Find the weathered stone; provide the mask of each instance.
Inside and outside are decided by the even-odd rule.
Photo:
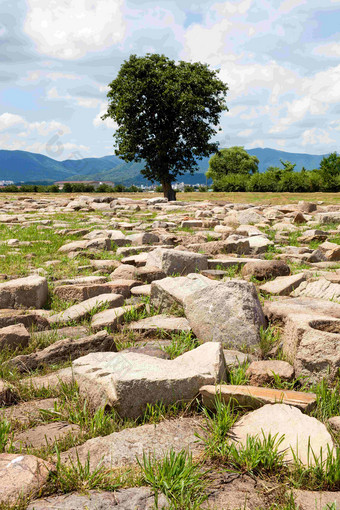
[[[123,489],[113,492],[93,491],[89,491],[85,494],[79,493],[75,493],[52,496],[33,501],[27,508],[27,510],[107,510],[114,507],[117,510],[154,510],[155,506],[155,499],[154,494],[151,489],[142,487],[133,487],[131,488]],[[158,495],[158,506],[164,510],[168,508],[167,499],[161,494]]]
[[[146,266],[156,267],[162,270],[168,275],[176,274],[185,275],[208,268],[208,259],[206,256],[190,252],[170,249],[158,248],[148,254]]]
[[[274,381],[274,375],[279,376],[281,381],[290,381],[294,376],[294,369],[288,362],[277,360],[263,360],[259,361],[253,361],[249,366],[245,374],[249,377],[250,384],[256,386],[261,386]]]
[[[46,314],[48,315],[46,310],[22,310],[4,309],[0,309],[0,328],[8,327],[9,326],[20,323],[24,325],[27,329],[31,329],[33,325],[35,331],[40,331],[49,328],[49,320],[41,314]]]
[[[142,332],[151,334],[152,333],[179,333],[184,331],[187,332],[191,331],[191,328],[186,318],[180,317],[172,317],[164,314],[162,315],[158,315],[146,318],[139,321],[130,323],[127,329],[129,330]]]
[[[71,449],[66,452],[61,453],[61,460],[65,463],[69,463],[76,460],[78,455],[82,464],[89,456],[90,468],[94,469],[99,463],[106,468],[113,468],[136,464],[136,457],[141,459],[144,451],[146,454],[150,453],[157,458],[162,458],[171,448],[177,452],[183,449],[190,449],[193,454],[201,450],[200,446],[197,443],[197,438],[195,433],[200,431],[200,421],[196,418],[181,418],[174,420],[164,420],[157,424],[149,424],[130,429],[128,428],[104,437],[98,437],[87,441],[82,445]]]
[[[46,482],[50,471],[55,468],[51,463],[31,455],[12,454],[2,453],[0,456],[0,503],[15,504],[20,496],[30,496],[40,490]]]
[[[33,448],[40,448],[53,443],[70,435],[74,436],[79,435],[81,428],[77,425],[64,422],[52,422],[54,423],[43,424],[16,434],[14,437],[13,445],[16,449],[32,447]]]
[[[316,406],[316,395],[312,393],[300,392],[289,390],[281,390],[270,388],[254,386],[230,385],[211,386],[207,385],[200,388],[200,393],[203,398],[203,402],[206,407],[214,408],[217,395],[225,402],[236,401],[239,406],[254,409],[261,407],[266,404],[272,404],[281,403],[296,407],[302,411],[309,412]]]
[[[334,302],[312,298],[296,298],[292,299],[284,298],[277,301],[265,301],[264,306],[264,312],[266,316],[272,322],[284,323],[290,315],[303,314],[313,314],[330,316],[336,318],[340,318],[340,304]]]
[[[210,285],[215,285],[215,282],[199,274],[190,274],[185,277],[180,277],[172,278],[170,277],[151,283],[151,304],[162,312],[169,311],[174,307],[179,306],[183,306],[185,297]]]
[[[290,268],[285,262],[277,260],[260,260],[262,261],[248,262],[242,267],[241,273],[244,278],[249,277],[253,277],[260,281],[265,280],[271,278],[282,276],[286,276],[290,275]]]
[[[293,490],[293,494],[295,502],[296,507],[299,510],[338,510],[340,503],[340,492],[320,491]]]
[[[23,324],[16,324],[0,329],[0,350],[6,347],[13,350],[19,347],[26,347],[28,344],[30,339],[30,335],[29,333]]]
[[[311,202],[299,201],[298,206],[297,206],[300,211],[304,213],[311,213],[317,210],[317,205]]]
[[[245,444],[248,435],[257,436],[261,439],[269,434],[273,437],[277,434],[277,440],[284,436],[280,447],[280,451],[285,452],[285,461],[293,461],[295,455],[305,465],[313,465],[314,461],[310,447],[318,458],[322,452],[322,459],[325,460],[331,455],[334,450],[334,445],[332,439],[325,426],[315,418],[305,415],[298,408],[282,404],[275,404],[275,407],[269,404],[242,417],[230,431],[238,442]]]
[[[306,277],[305,273],[298,273],[293,275],[287,276],[280,276],[276,278],[272,281],[267,282],[259,287],[260,291],[266,294],[274,294],[282,296],[286,296],[290,294],[294,289],[298,289],[301,284],[306,281]]]
[[[243,266],[249,262],[254,263],[258,262],[262,262],[262,259],[255,259],[243,257],[244,258],[239,258],[233,257],[235,258],[227,258],[209,259],[208,261],[208,265],[209,269],[227,269],[234,266],[240,267]]]
[[[310,315],[295,314],[290,316],[286,322],[283,337],[283,351],[287,357],[293,363],[296,374],[306,376],[313,381],[318,381],[327,376],[335,378],[340,366],[340,321],[330,317]]]
[[[245,345],[257,345],[260,340],[260,326],[265,327],[266,321],[254,285],[243,281],[231,280],[226,282],[216,283],[187,296],[184,301],[185,314],[197,338],[205,342],[221,342],[235,346]]]
[[[267,250],[269,246],[274,246],[274,242],[270,240],[263,235],[257,235],[253,236],[249,236],[248,240],[250,248],[250,251],[255,254],[265,253]]]
[[[86,247],[87,241],[83,240],[78,240],[80,241],[74,241],[70,243],[68,243],[64,245],[59,248],[58,252],[63,253],[68,253],[82,251],[86,249]]]
[[[60,340],[42,350],[26,355],[18,355],[7,362],[9,366],[15,366],[21,372],[27,372],[35,370],[49,364],[54,364],[76,359],[91,352],[118,352],[114,340],[106,331],[99,331],[97,334],[86,336],[76,340],[73,338],[68,338]]]
[[[136,267],[132,265],[126,264],[122,264],[114,270],[109,277],[113,280],[118,279],[128,279],[133,280],[137,279],[137,274]]]
[[[315,281],[308,281],[303,283],[293,292],[290,294],[294,297],[309,297],[323,299],[336,300],[340,300],[340,284],[336,284],[332,283],[324,278],[321,278]]]
[[[85,277],[78,277],[70,279],[59,280],[55,282],[55,286],[57,287],[61,285],[93,285],[97,284],[106,283],[107,279],[105,276],[87,276]]]
[[[232,367],[237,367],[250,361],[253,359],[252,355],[241,352],[236,350],[224,349],[223,352],[224,352],[224,356],[227,368]]]
[[[171,404],[178,401],[190,401],[196,395],[203,384],[214,384],[224,379],[226,374],[226,370],[222,347],[217,343],[207,343],[191,351],[185,353],[174,360],[163,360],[135,353],[94,353],[78,359],[73,362],[74,375],[79,385],[80,392],[84,394],[94,408],[109,406],[115,406],[121,416],[136,418],[142,414],[148,404],[155,404],[161,401],[165,405]]]
[[[0,406],[4,406],[12,404],[17,400],[17,395],[18,397],[16,390],[10,385],[7,382],[0,379]]]
[[[300,242],[309,243],[313,241],[323,241],[327,239],[328,235],[326,231],[315,229],[311,229],[303,232],[302,236],[298,237]]]
[[[42,308],[46,303],[48,296],[48,287],[46,278],[36,275],[23,278],[11,280],[4,283],[0,283],[0,308],[22,308],[20,307],[29,308]]]
[[[21,379],[20,384],[26,386],[30,388],[32,387],[36,389],[48,388],[53,390],[60,388],[60,383],[69,384],[73,384],[74,380],[72,369],[69,367],[51,373],[43,376],[39,376],[29,377]]]
[[[127,236],[127,238],[131,243],[133,245],[138,245],[136,246],[145,245],[153,245],[157,243],[159,243],[160,240],[158,235],[152,233],[146,232],[142,232],[144,233],[132,234]]]
[[[102,295],[92,298],[81,303],[70,307],[64,311],[49,317],[50,324],[61,323],[66,323],[72,321],[79,321],[90,315],[92,310],[105,305],[111,308],[117,307],[123,305],[124,301],[124,297],[119,294],[102,294]]]
[[[316,221],[321,224],[336,223],[340,223],[340,211],[336,212],[323,212],[316,215]]]
[[[131,295],[134,296],[150,296],[151,294],[151,284],[149,285],[142,285],[135,287],[131,289]]]
[[[92,319],[91,326],[92,330],[95,332],[99,331],[107,327],[109,327],[111,331],[116,330],[120,324],[124,321],[124,317],[126,313],[132,310],[136,310],[141,309],[145,306],[143,303],[136,305],[128,305],[111,309],[105,310],[94,315]]]
[[[57,399],[53,398],[48,398],[50,399],[36,400],[19,403],[19,404],[10,406],[0,410],[0,416],[7,420],[9,420],[12,422],[18,422],[23,425],[27,425],[31,420],[38,420],[41,416],[40,410],[54,410],[54,405]]]

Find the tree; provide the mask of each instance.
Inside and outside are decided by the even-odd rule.
[[[209,159],[209,167],[206,176],[213,179],[214,182],[219,180],[228,174],[248,174],[257,173],[259,161],[256,156],[252,156],[248,154],[244,147],[234,146],[229,148],[220,150]]]
[[[142,58],[132,54],[122,65],[117,76],[109,85],[108,98],[109,102],[107,112],[101,119],[111,118],[119,125],[114,135],[117,148],[114,153],[127,162],[144,160],[145,166],[141,173],[152,182],[161,182],[164,196],[171,200],[177,199],[171,183],[178,177],[186,172],[193,174],[198,167],[197,161],[217,150],[218,143],[210,141],[211,137],[216,134],[221,112],[227,109],[225,98],[228,88],[217,76],[217,71],[210,70],[206,64],[181,61],[176,62],[158,54],[148,54]]]

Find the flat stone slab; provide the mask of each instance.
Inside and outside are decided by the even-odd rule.
[[[109,308],[120,307],[124,302],[124,297],[119,294],[114,294],[104,294],[89,299],[81,303],[74,305],[70,307],[64,311],[49,317],[50,324],[62,323],[61,324],[73,321],[77,322],[89,316],[92,310],[101,306],[107,304]]]
[[[134,296],[150,296],[151,294],[151,284],[146,284],[148,285],[142,285],[135,287],[131,289],[131,295]]]
[[[291,390],[280,390],[265,387],[234,385],[207,386],[200,387],[200,393],[203,398],[203,403],[208,407],[214,407],[215,398],[218,394],[224,402],[228,402],[234,399],[239,405],[254,409],[261,407],[266,404],[271,404],[282,403],[296,407],[302,411],[308,412],[314,408],[316,404],[316,395],[312,393],[299,392]]]
[[[259,287],[260,291],[266,294],[280,295],[284,296],[288,296],[293,290],[298,288],[306,279],[305,273],[299,273],[293,275],[287,276],[283,276],[275,278],[275,280],[267,282]]]
[[[30,401],[4,408],[0,410],[0,416],[7,420],[14,422],[19,422],[22,424],[27,424],[32,420],[40,418],[41,416],[40,410],[54,410],[54,404],[58,400],[54,398],[50,398],[48,399]]]
[[[302,284],[295,291],[291,293],[292,297],[309,297],[322,299],[333,300],[340,300],[340,284],[330,282],[330,281],[324,278],[321,278],[317,280],[312,282],[306,282]]]
[[[164,332],[169,333],[178,333],[184,331],[188,332],[192,330],[187,319],[182,317],[173,317],[163,314],[143,319],[139,321],[130,323],[128,326],[128,330],[150,333]]]
[[[93,353],[73,361],[73,372],[81,393],[86,396],[91,405],[95,408],[108,406],[115,407],[121,416],[135,418],[143,414],[148,404],[155,404],[161,402],[165,405],[173,404],[178,401],[190,401],[198,394],[200,387],[206,384],[215,384],[225,379],[226,373],[225,361],[221,344],[212,342],[200,346],[195,349],[185,353],[173,360],[165,360],[133,352],[121,353]]]
[[[123,323],[125,314],[131,310],[135,310],[142,309],[145,305],[143,303],[135,305],[127,305],[118,307],[111,309],[105,310],[94,315],[91,322],[91,327],[94,332],[96,332],[108,327],[112,331],[117,329],[119,325]]]
[[[336,318],[340,318],[340,304],[330,301],[320,299],[303,297],[304,298],[294,298],[280,299],[276,301],[265,301],[263,308],[265,314],[270,321],[284,323],[290,315],[304,314],[303,315],[309,314],[313,315],[313,314],[330,316]]]
[[[50,471],[55,467],[46,461],[32,455],[12,454],[2,453],[0,456],[0,503],[15,503],[20,494],[27,496],[38,492],[46,482]]]
[[[150,252],[147,259],[146,266],[152,266],[163,270],[167,275],[178,274],[182,276],[185,275],[206,269],[208,269],[208,257],[204,255],[199,254],[188,251],[184,251],[171,249],[158,248]]]
[[[22,323],[27,329],[31,329],[33,325],[34,326],[35,331],[39,331],[44,330],[49,328],[49,323],[48,319],[41,314],[46,314],[47,310],[27,310],[1,309],[0,312],[0,328],[7,327],[15,324]]]
[[[136,457],[142,458],[144,452],[154,454],[156,458],[160,458],[172,448],[177,452],[183,449],[189,449],[194,454],[200,451],[202,447],[197,443],[197,438],[194,433],[201,431],[200,426],[201,421],[197,418],[193,418],[189,417],[172,420],[165,420],[157,424],[148,424],[134,428],[129,428],[109,435],[104,437],[98,437],[87,441],[83,444],[61,453],[61,461],[68,464],[72,461],[76,461],[77,453],[82,464],[89,456],[91,469],[94,469],[99,463],[106,468],[112,468],[137,464]]]
[[[155,510],[155,498],[151,489],[144,487],[133,487],[112,492],[94,491],[89,491],[85,494],[77,493],[66,494],[39,499],[32,502],[27,508],[27,510],[107,510],[113,508],[116,510],[129,510],[133,509],[144,510]],[[165,509],[169,508],[165,496],[159,494],[158,501],[159,508]]]
[[[246,258],[247,257],[238,258],[234,257],[234,258],[230,257],[231,258],[228,258],[208,259],[208,269],[227,269],[234,266],[240,267],[245,265],[246,263],[251,262],[262,262],[262,259]]]
[[[13,444],[16,449],[32,447],[33,448],[40,448],[66,437],[66,436],[71,435],[75,436],[79,434],[81,429],[78,425],[72,424],[65,422],[52,422],[54,423],[42,424],[15,435]]]
[[[268,404],[244,416],[238,421],[230,431],[236,441],[245,444],[248,436],[256,436],[261,439],[264,434],[267,438],[270,433],[273,438],[277,433],[277,439],[284,437],[279,449],[281,452],[285,451],[285,460],[289,462],[294,460],[293,452],[301,462],[306,466],[314,464],[313,457],[310,447],[318,458],[322,452],[322,459],[326,460],[329,454],[334,455],[334,445],[331,436],[327,430],[326,426],[315,418],[303,414],[300,410],[295,407],[283,404],[276,404],[275,406]]]

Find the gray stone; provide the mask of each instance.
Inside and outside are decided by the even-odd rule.
[[[191,328],[186,318],[180,317],[173,317],[163,314],[154,316],[148,317],[139,321],[130,323],[127,329],[133,331],[137,331],[147,333],[179,333],[184,331],[187,332],[191,331]]]
[[[187,296],[208,286],[217,284],[210,279],[198,274],[190,274],[186,277],[178,277],[172,278],[170,277],[151,283],[151,304],[161,312],[170,311],[174,307],[178,306],[182,307],[184,304],[184,300]]]
[[[107,327],[109,327],[111,331],[116,330],[120,324],[124,321],[124,317],[126,313],[132,310],[136,310],[141,309],[145,306],[143,303],[136,305],[128,305],[111,309],[105,310],[94,315],[92,319],[91,326],[92,330],[95,332],[99,331]]]
[[[124,297],[119,294],[102,294],[102,295],[89,299],[81,303],[74,305],[70,307],[64,311],[49,317],[50,324],[62,323],[66,323],[70,321],[79,321],[90,315],[92,310],[101,306],[106,305],[110,308],[118,307],[124,304]]]
[[[315,281],[308,281],[303,283],[296,289],[290,294],[294,297],[309,297],[322,299],[335,300],[340,300],[340,284],[332,283],[324,278],[321,278]]]
[[[154,510],[155,506],[155,498],[151,489],[142,487],[133,487],[131,488],[123,489],[113,492],[93,491],[89,491],[85,494],[75,493],[52,496],[33,501],[27,508],[27,510],[107,510],[114,507],[117,510]],[[160,494],[158,498],[158,504],[160,508],[165,509],[169,508],[165,496]]]
[[[146,265],[156,267],[162,270],[168,275],[176,274],[183,275],[187,275],[196,271],[200,271],[208,268],[208,257],[206,256],[190,252],[171,249],[158,248],[148,254],[147,262]]]
[[[200,426],[201,422],[196,418],[179,418],[174,420],[166,420],[162,421],[158,424],[150,424],[144,425],[134,428],[128,428],[104,437],[98,437],[87,441],[82,445],[61,453],[61,461],[68,464],[72,461],[76,461],[78,455],[81,462],[84,463],[89,455],[90,467],[92,470],[99,464],[106,468],[125,467],[131,465],[137,465],[136,456],[141,459],[144,451],[146,454],[150,453],[157,458],[162,458],[171,448],[177,452],[183,449],[189,449],[194,454],[202,450],[198,444],[195,433],[200,431]]]
[[[205,342],[221,342],[235,346],[246,345],[257,345],[260,340],[260,327],[266,327],[266,321],[254,285],[247,282],[236,280],[231,280],[226,282],[216,283],[186,297],[184,301],[185,314],[197,338]]]
[[[135,418],[142,415],[148,404],[155,404],[161,401],[165,405],[171,404],[178,401],[191,401],[198,393],[200,387],[205,384],[215,384],[224,379],[226,375],[226,368],[221,344],[215,343],[207,343],[191,351],[187,352],[173,360],[164,360],[136,353],[94,353],[78,359],[73,362],[73,371],[81,393],[84,394],[94,408],[109,406],[116,408],[121,416]]]

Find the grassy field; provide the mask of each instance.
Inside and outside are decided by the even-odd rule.
[[[314,202],[321,201],[325,204],[340,204],[340,193],[324,193],[320,192],[314,193],[264,193],[260,192],[256,193],[246,192],[229,193],[219,192],[206,192],[202,193],[196,192],[190,192],[186,193],[177,193],[177,200],[182,201],[214,201],[224,203],[230,202],[237,203],[272,204],[274,205],[296,203],[301,200],[305,201]],[[74,198],[81,195],[92,195],[87,193],[46,194],[40,193],[4,193],[0,195],[0,200],[15,200],[19,197],[50,198]],[[162,193],[100,193],[99,196],[112,196],[116,198],[125,197],[136,199],[162,197]],[[98,196],[94,192],[93,197]]]

